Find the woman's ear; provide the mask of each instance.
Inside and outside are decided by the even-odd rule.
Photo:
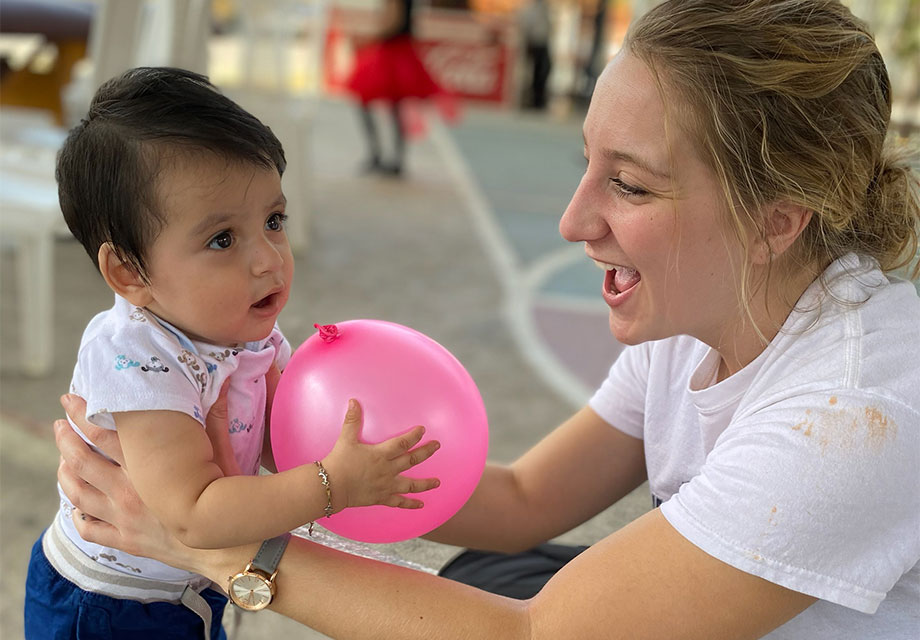
[[[754,255],[755,261],[760,264],[766,264],[789,249],[807,226],[812,216],[813,211],[803,206],[784,202],[777,202],[769,206],[766,210],[766,218],[764,227],[765,235],[758,243]]]
[[[108,285],[114,292],[136,306],[143,307],[148,305],[153,300],[148,285],[134,267],[122,261],[111,243],[107,242],[100,246],[97,257],[100,272]]]

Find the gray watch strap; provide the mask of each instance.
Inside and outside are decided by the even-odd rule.
[[[259,550],[252,560],[251,567],[263,572],[270,576],[275,572],[291,536],[290,532],[280,536],[266,540],[262,544]]]

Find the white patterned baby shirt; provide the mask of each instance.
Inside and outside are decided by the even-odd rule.
[[[114,307],[95,316],[84,331],[70,390],[87,400],[87,419],[99,426],[114,430],[113,412],[165,410],[186,413],[204,426],[205,417],[218,396],[224,382],[229,376],[228,404],[230,439],[236,461],[244,474],[258,474],[263,441],[266,392],[265,376],[273,362],[282,370],[291,357],[291,347],[276,325],[271,334],[263,340],[230,347],[190,340],[184,333],[145,309],[136,307],[116,294]],[[194,575],[147,558],[138,557],[82,540],[69,515],[73,506],[61,491],[61,507],[58,518],[66,536],[90,558],[115,570],[156,580],[177,581],[193,579]],[[79,583],[79,576],[65,576]]]

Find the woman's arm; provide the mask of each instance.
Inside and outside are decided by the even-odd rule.
[[[280,563],[273,609],[333,637],[414,639],[493,638],[498,640],[576,638],[679,638],[707,640],[758,638],[806,608],[815,600],[738,570],[709,556],[687,541],[655,510],[594,545],[562,569],[533,600],[521,601],[508,599],[430,575],[345,554],[295,538]],[[258,545],[218,550],[193,550],[172,539],[136,496],[121,469],[92,452],[64,421],[58,421],[54,427],[64,463],[59,470],[60,484],[78,507],[74,521],[85,538],[203,573],[222,586],[251,559]],[[99,442],[102,449],[117,460],[121,459],[115,438]],[[80,404],[70,408],[70,416],[83,428]],[[103,519],[79,518],[86,511]]]
[[[438,577],[338,552],[295,537],[280,564],[274,610],[337,639],[391,638],[400,640],[489,638],[497,640],[578,638],[631,640],[673,638],[706,640],[759,638],[809,606],[814,599],[749,575],[713,559],[678,535],[656,509],[578,556],[555,576],[534,599],[523,601],[508,599]],[[255,546],[188,558],[190,567],[204,573],[221,586],[250,559],[256,550]]]
[[[646,478],[643,442],[610,426],[589,407],[584,407],[509,467],[488,465],[480,482],[467,504],[448,522],[425,537],[434,541],[479,549],[511,552],[524,550],[570,530],[616,502],[642,483]]]

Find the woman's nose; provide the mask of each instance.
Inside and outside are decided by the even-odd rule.
[[[586,173],[579,184],[559,223],[560,234],[567,240],[571,242],[580,242],[600,239],[610,231],[601,213],[597,197],[595,196],[593,183],[595,179]]]

